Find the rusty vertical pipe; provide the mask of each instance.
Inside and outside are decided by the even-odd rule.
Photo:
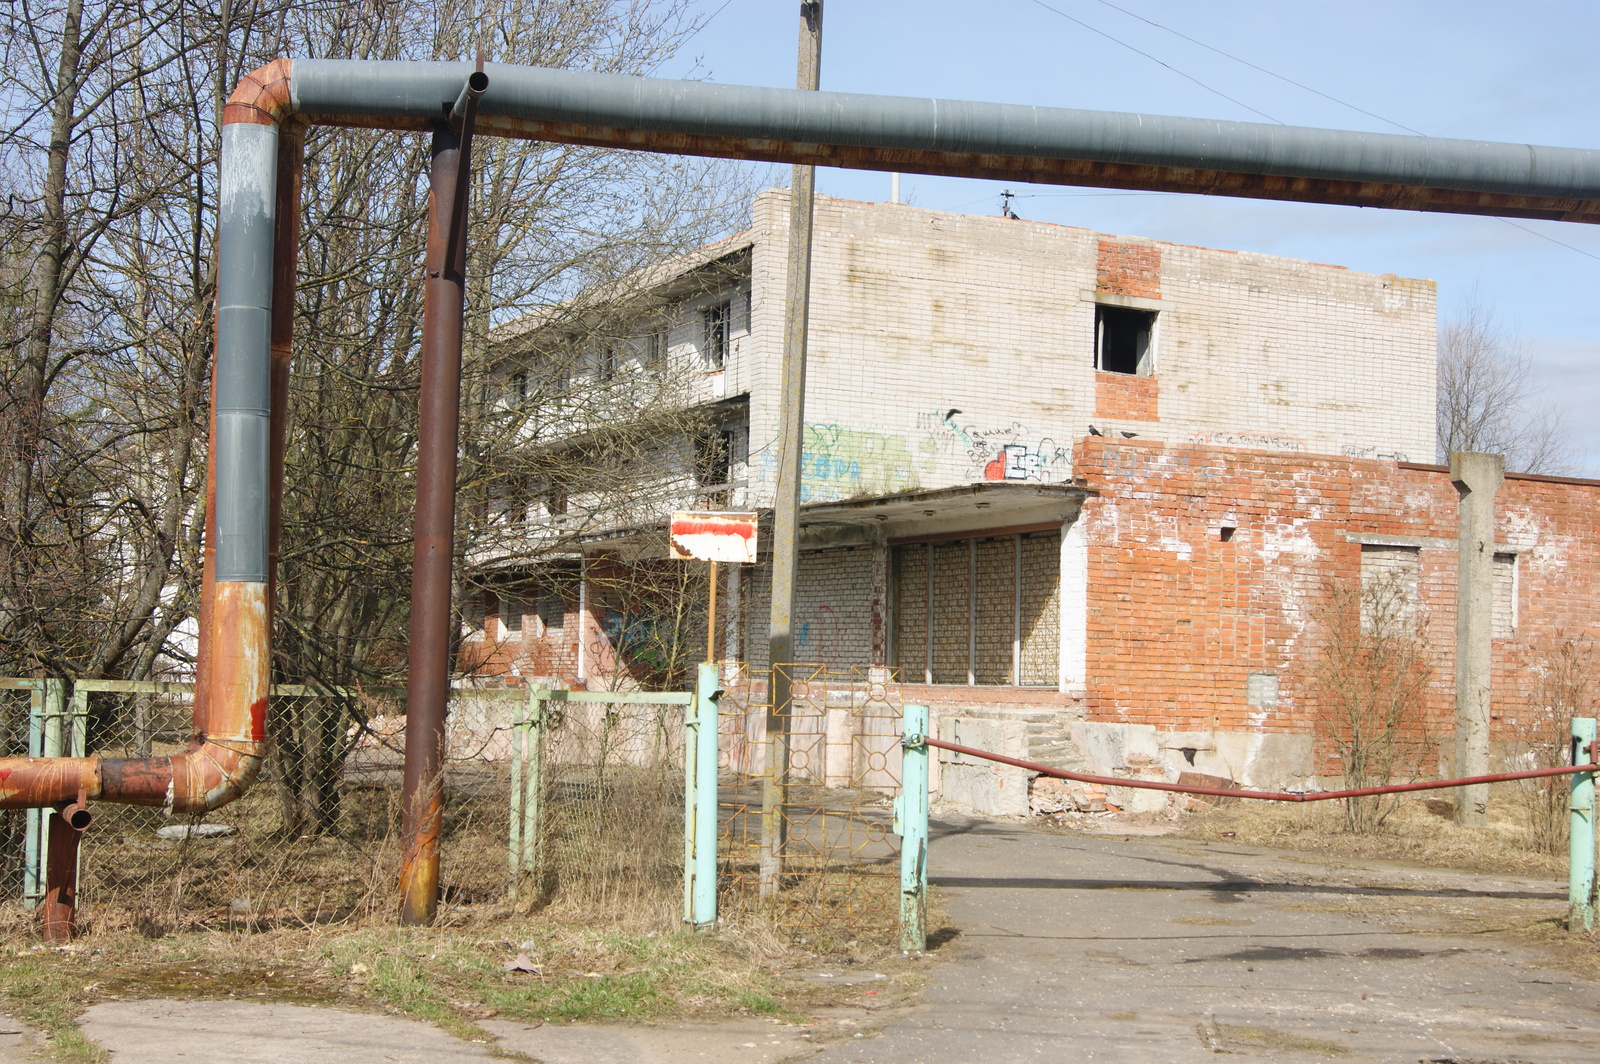
[[[453,208],[460,164],[461,136],[444,128],[433,134],[431,161],[419,418],[404,783],[401,923],[411,925],[430,925],[437,910],[439,882],[439,839],[442,810],[441,768],[450,671],[452,565],[464,298],[464,280],[453,263],[447,263]]]
[[[44,941],[57,944],[69,941],[74,933],[80,839],[91,818],[81,793],[78,801],[52,812],[49,818],[49,840],[45,896],[40,906],[41,932]]]

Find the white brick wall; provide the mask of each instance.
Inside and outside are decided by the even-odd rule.
[[[980,481],[1003,447],[1020,451],[1011,467],[1045,482],[1068,478],[1070,445],[1094,423],[1105,431],[1128,430],[1147,438],[1427,461],[1433,453],[1435,293],[1432,283],[1272,257],[1117,238],[1161,252],[1161,295],[1155,370],[1160,394],[1158,424],[1096,419],[1092,340],[1099,234],[1071,227],[818,198],[808,369],[805,499],[820,501]],[[752,330],[730,367],[730,388],[751,393],[751,473],[758,486],[752,504],[769,505],[776,464],[777,396],[788,223],[787,192],[771,189],[757,198],[752,235]]]

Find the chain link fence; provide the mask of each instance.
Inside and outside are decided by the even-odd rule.
[[[769,734],[774,672],[726,665],[719,714],[722,779],[722,912],[758,913],[789,934],[823,946],[869,937],[892,940],[900,919],[899,839],[893,832],[891,800],[900,786],[902,706],[894,672],[881,668],[836,669],[814,664],[779,664],[775,675],[789,684],[791,701],[781,720],[783,735]],[[771,789],[779,800],[771,823],[782,838],[780,872],[763,874],[763,793]]]

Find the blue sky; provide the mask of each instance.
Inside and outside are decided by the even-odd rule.
[[[826,0],[821,87],[832,90],[984,100],[1396,132],[1600,149],[1600,67],[1592,57],[1600,31],[1600,4],[1569,2],[1234,2],[1227,0],[1046,0],[1064,16],[1033,0]],[[1559,223],[1454,217],[1368,209],[1015,185],[1022,217],[1185,243],[1264,252],[1437,280],[1443,320],[1475,296],[1526,347],[1545,393],[1565,411],[1584,457],[1579,471],[1600,477],[1600,377],[1600,228]],[[657,75],[784,87],[794,84],[798,0],[700,0],[694,8],[710,20]],[[1003,183],[906,175],[901,197],[926,208],[996,214]],[[818,174],[819,192],[858,199],[888,199],[889,176],[825,169]],[[1228,59],[1178,33],[1237,57]]]

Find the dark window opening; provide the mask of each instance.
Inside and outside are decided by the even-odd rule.
[[[509,383],[509,390],[512,398],[518,403],[525,401],[528,395],[528,380],[526,372],[518,371],[511,375]]]
[[[568,513],[569,498],[567,485],[563,479],[558,477],[553,477],[548,480],[545,492],[544,500],[547,512],[552,516],[564,515]]]
[[[730,431],[710,432],[695,439],[695,479],[698,487],[719,487],[727,484],[731,479],[734,433]]]
[[[1097,304],[1095,323],[1095,366],[1100,371],[1136,375],[1150,375],[1150,342],[1156,314],[1151,312]]]
[[[614,345],[608,344],[603,346],[599,354],[598,377],[604,381],[611,381],[616,377],[619,363],[618,351]]]
[[[500,597],[500,618],[504,631],[510,633],[521,633],[523,625],[523,605],[519,598],[509,595]]]
[[[1236,531],[1236,527],[1228,526],[1221,526],[1219,535],[1221,541],[1228,542],[1233,539]]]
[[[730,335],[731,305],[725,302],[706,308],[704,321],[705,327],[705,342],[703,352],[703,359],[708,368],[721,369],[725,366]]]

